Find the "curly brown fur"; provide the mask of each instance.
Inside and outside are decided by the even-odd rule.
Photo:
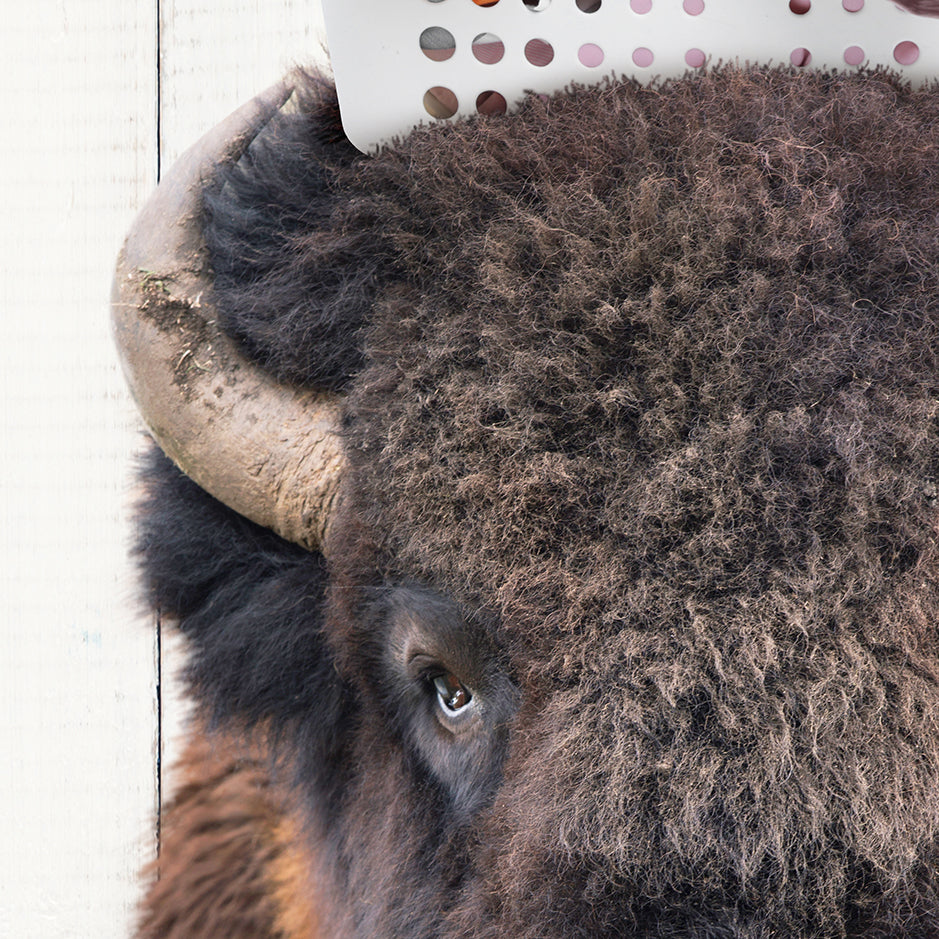
[[[372,169],[383,187],[421,198],[421,218],[436,221],[396,234],[415,286],[413,307],[378,320],[370,337],[372,363],[352,392],[354,446],[368,527],[380,532],[396,574],[441,586],[467,607],[497,597],[528,695],[542,700],[517,748],[486,840],[501,847],[489,890],[514,912],[494,919],[491,934],[560,935],[571,920],[603,932],[583,883],[548,907],[534,885],[568,867],[624,900],[618,910],[659,935],[837,935],[861,922],[883,894],[908,910],[912,935],[939,929],[933,886],[920,893],[911,883],[932,853],[939,823],[939,681],[934,480],[939,456],[936,279],[939,140],[932,93],[907,91],[889,79],[725,72],[657,90],[624,86],[534,102],[506,129],[491,122],[419,136]]]
[[[294,561],[256,592],[234,540],[217,580],[186,615],[209,704],[241,720],[263,710],[236,686],[238,674],[263,691],[324,840],[332,896],[349,905],[342,935],[517,937],[928,937],[939,934],[939,672],[936,480],[939,450],[939,138],[936,89],[913,90],[886,74],[837,75],[726,69],[648,89],[625,83],[530,100],[516,116],[425,128],[376,158],[325,158],[305,148],[311,175],[329,170],[313,214],[247,278],[259,307],[269,284],[272,299],[251,347],[262,362],[345,362],[293,378],[345,385],[350,479],[330,543],[328,583],[311,567],[313,590],[303,593]],[[403,690],[388,676],[387,644],[396,633],[387,599],[401,583],[431,589],[494,644],[479,668],[509,677],[519,695],[504,757],[472,783],[472,804],[416,743]],[[263,181],[235,178],[214,208],[215,219],[257,209],[255,193],[290,188],[300,165],[293,147],[323,125],[320,105],[270,134]],[[348,288],[357,298],[344,325],[334,305],[278,305],[282,284],[315,298],[327,266],[332,299]],[[249,597],[228,637],[249,654],[213,668],[212,649],[234,597]],[[151,523],[153,556],[172,559],[173,525]],[[158,595],[180,578],[170,561],[154,578]],[[286,676],[300,698],[278,694],[274,676]],[[226,251],[242,237],[227,221]],[[281,649],[306,650],[294,667]],[[252,639],[269,624],[276,643]],[[415,622],[436,603],[419,600]]]

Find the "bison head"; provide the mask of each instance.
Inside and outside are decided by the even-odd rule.
[[[626,83],[529,100],[516,115],[424,128],[377,156],[358,156],[342,138],[331,88],[304,74],[252,104],[190,153],[142,215],[120,261],[115,316],[129,376],[158,442],[191,479],[160,455],[148,462],[139,546],[152,603],[176,617],[191,646],[189,677],[197,707],[194,738],[141,929],[142,936],[607,937],[935,936],[939,931],[939,606],[936,481],[939,458],[939,132],[935,90],[914,91],[882,73],[848,76],[729,69],[649,89]]]

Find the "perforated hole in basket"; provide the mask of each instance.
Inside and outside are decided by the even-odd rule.
[[[507,102],[503,95],[495,91],[487,90],[478,95],[476,101],[476,109],[479,114],[505,114],[507,110]]]
[[[549,65],[553,61],[555,53],[552,44],[545,39],[537,38],[533,38],[526,43],[524,49],[524,55],[526,60],[531,64],[537,67],[544,67]]]
[[[423,103],[424,108],[429,115],[435,118],[441,119],[453,117],[459,109],[459,102],[455,93],[449,88],[442,86],[434,86],[425,92]]]
[[[594,68],[598,67],[603,63],[605,56],[602,48],[598,45],[594,43],[584,43],[578,50],[578,60],[584,65],[589,68]]]
[[[495,34],[487,32],[477,35],[472,41],[472,53],[475,59],[484,64],[495,64],[501,61],[505,53],[505,47],[500,37]]]
[[[446,29],[437,25],[424,29],[419,38],[419,45],[425,56],[433,61],[445,61],[452,57],[455,51],[455,37]]]

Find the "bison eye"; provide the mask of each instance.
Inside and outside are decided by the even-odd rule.
[[[441,706],[447,713],[454,714],[459,713],[469,705],[473,700],[471,692],[462,685],[452,673],[444,673],[433,678],[433,683]]]

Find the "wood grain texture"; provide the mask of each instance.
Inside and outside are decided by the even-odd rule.
[[[0,935],[45,938],[125,935],[135,892],[133,870],[153,852],[150,822],[155,796],[154,634],[132,600],[133,586],[127,555],[130,454],[138,442],[138,428],[112,350],[106,313],[113,257],[125,227],[156,174],[152,113],[155,91],[154,20],[141,3],[39,1],[7,9],[2,40],[3,199],[5,223],[0,230],[0,263],[3,267],[0,468],[0,565],[3,649],[0,658],[0,807]]]
[[[173,3],[150,0],[35,0],[6,9],[0,40],[0,118],[5,131],[0,160],[4,224],[0,229],[2,279],[0,365],[0,715],[0,935],[20,939],[115,938],[127,936],[139,893],[138,870],[156,855],[155,814],[158,789],[157,632],[151,617],[139,605],[128,549],[131,538],[132,458],[141,445],[141,427],[118,366],[109,331],[108,302],[114,259],[130,221],[156,183],[162,138],[164,166],[199,133],[294,62],[317,54],[317,7],[305,2]]]
[[[238,0],[191,2],[184,0],[161,0],[161,159],[166,167],[199,136],[248,99],[280,78],[291,66],[325,60],[325,40],[319,3],[308,0],[272,0],[263,3]]]

